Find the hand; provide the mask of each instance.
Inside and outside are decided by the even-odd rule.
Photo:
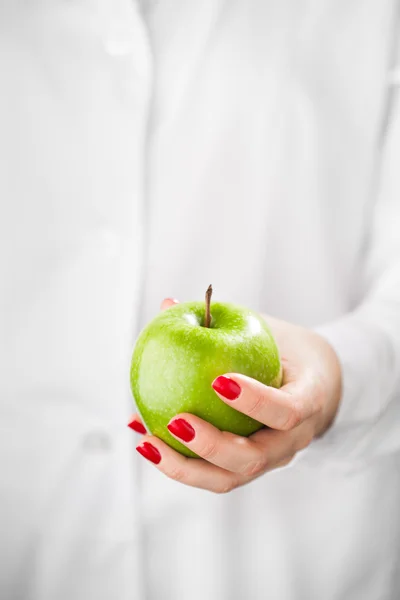
[[[222,431],[192,414],[178,414],[169,424],[170,432],[201,458],[186,458],[154,436],[146,435],[137,447],[138,451],[157,466],[168,477],[186,484],[219,493],[228,492],[251,481],[268,471],[287,465],[295,455],[328,429],[335,417],[341,397],[341,373],[337,356],[331,347],[322,337],[310,330],[265,316],[280,350],[283,369],[283,383],[280,389],[272,388],[241,374],[229,373],[217,378],[213,385],[222,401],[268,426],[247,438]],[[135,416],[130,426],[141,434],[145,431],[139,417]],[[166,299],[160,308],[165,309],[177,301]],[[228,399],[224,394],[224,386],[229,388],[234,399]]]

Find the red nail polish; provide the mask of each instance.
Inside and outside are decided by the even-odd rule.
[[[152,445],[152,444],[148,442],[144,442],[135,449],[145,458],[155,464],[159,464],[161,460],[161,455],[157,448]]]
[[[234,400],[239,397],[241,392],[241,388],[235,381],[230,378],[226,376],[219,376],[213,381],[212,386],[214,390],[225,398],[229,400]]]
[[[193,440],[195,436],[195,431],[193,427],[185,420],[181,418],[178,418],[171,421],[167,426],[168,430],[174,435],[184,441],[189,442]]]
[[[128,422],[128,427],[129,427],[136,432],[140,434],[146,434],[146,430],[142,423],[134,419],[129,424]]]

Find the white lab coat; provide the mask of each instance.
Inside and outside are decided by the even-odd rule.
[[[396,51],[398,4],[395,0],[332,0],[300,2],[293,0],[167,0],[139,6],[129,0],[34,0],[0,3],[1,381],[1,598],[7,600],[394,600],[399,597],[400,497],[400,262],[400,154],[399,57]],[[183,300],[200,298],[211,281],[217,299],[242,303],[293,322],[320,329],[336,348],[344,370],[344,399],[335,426],[289,466],[228,495],[217,496],[171,482],[134,452],[135,434],[125,426],[133,410],[129,387],[129,358],[138,329],[157,312],[161,299],[169,294]]]

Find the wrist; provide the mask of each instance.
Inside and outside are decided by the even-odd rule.
[[[321,361],[323,385],[320,420],[317,425],[316,437],[321,437],[333,424],[338,412],[342,396],[342,371],[339,359],[333,347],[323,338],[316,333],[320,341],[319,355]]]

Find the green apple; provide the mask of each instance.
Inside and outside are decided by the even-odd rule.
[[[211,285],[206,297],[206,302],[189,302],[175,305],[157,315],[140,334],[134,349],[131,366],[131,389],[140,413],[148,430],[184,455],[192,457],[196,456],[168,432],[167,425],[171,419],[179,413],[189,412],[207,421],[222,430],[247,437],[262,427],[260,423],[224,403],[216,394],[211,385],[215,378],[226,373],[242,373],[267,385],[277,387],[281,386],[282,372],[278,349],[266,322],[256,313],[244,307],[226,303],[210,303]]]

